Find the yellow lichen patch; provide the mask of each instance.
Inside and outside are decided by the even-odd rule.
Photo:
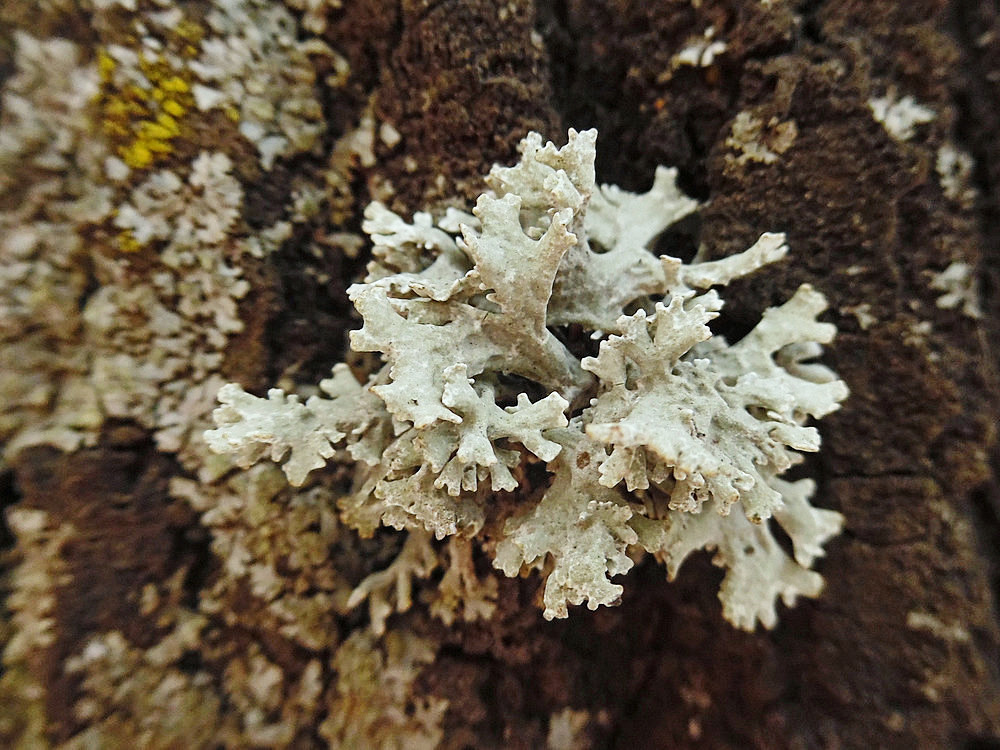
[[[173,30],[177,37],[194,46],[200,45],[205,33],[204,28],[196,22],[186,18],[176,25]]]
[[[124,229],[117,235],[116,240],[119,250],[126,253],[132,253],[140,251],[144,247],[135,236],[131,229]]]
[[[190,85],[184,78],[175,75],[163,80],[160,85],[162,91],[180,94],[188,93],[190,90]]]
[[[97,62],[102,86],[97,98],[103,132],[111,140],[120,158],[131,168],[143,170],[173,151],[172,141],[183,134],[183,121],[195,105],[191,92],[192,73],[185,67],[177,68],[163,57],[151,58],[141,54],[138,61],[143,84],[131,83],[119,85],[116,81],[117,61],[105,50],[99,50]],[[182,36],[186,45],[192,39],[201,39],[190,28]]]
[[[153,160],[153,151],[145,144],[134,142],[119,148],[119,154],[127,165],[132,168],[140,169],[149,166]]]
[[[97,63],[101,82],[104,83],[109,81],[113,72],[117,65],[115,61],[105,50],[101,49],[98,53]]]
[[[184,115],[186,111],[185,108],[173,99],[166,99],[161,102],[161,107],[165,113],[175,118],[178,118]]]

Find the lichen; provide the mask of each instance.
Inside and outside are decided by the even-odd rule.
[[[96,99],[103,131],[126,166],[135,169],[143,169],[168,156],[173,150],[172,141],[181,135],[185,118],[195,103],[191,93],[192,75],[180,56],[153,55],[143,50],[137,52],[128,48],[115,45],[97,52],[101,86]]]
[[[217,123],[217,112],[236,115],[231,137],[248,139],[256,148],[261,165],[269,170],[277,158],[311,150],[326,126],[318,101],[311,55],[333,54],[318,40],[298,40],[289,10],[255,0],[214,3],[207,13],[194,19],[178,7],[152,7],[123,15],[110,3],[95,9],[94,28],[109,37],[97,46],[95,60],[85,61],[80,48],[66,39],[37,40],[22,32],[15,34],[17,74],[5,84],[0,160],[4,192],[10,192],[16,209],[2,213],[0,336],[12,345],[3,347],[0,387],[4,405],[0,425],[7,461],[29,445],[48,444],[67,450],[94,444],[106,419],[129,419],[154,431],[159,448],[178,455],[191,472],[203,465],[201,437],[222,379],[219,374],[228,342],[245,328],[237,307],[250,289],[243,273],[292,235],[292,221],[279,221],[252,234],[243,222],[245,194],[235,174],[242,149],[199,148],[207,123]],[[210,106],[198,106],[206,85],[219,85],[222,96]],[[30,176],[27,184],[6,184],[12,174]]]
[[[715,288],[781,259],[787,251],[783,234],[765,234],[744,253],[715,261],[686,263],[648,250],[660,233],[697,207],[675,187],[675,171],[659,168],[651,191],[638,195],[594,183],[595,132],[572,132],[562,150],[533,133],[522,142],[520,164],[494,168],[471,216],[452,211],[437,219],[420,212],[408,223],[377,202],[368,208],[364,228],[376,243],[367,279],[348,290],[365,324],[350,336],[354,351],[381,353],[386,363],[362,384],[341,364],[305,404],[275,388],[264,401],[231,384],[222,390],[207,444],[247,467],[270,455],[297,485],[328,460],[354,462],[354,491],[340,502],[341,520],[366,536],[383,524],[424,537],[496,538],[494,566],[510,576],[537,567],[545,575],[545,617],[566,617],[569,604],[608,605],[619,601],[623,588],[610,579],[632,568],[632,549],[644,548],[666,561],[671,576],[691,551],[715,548],[715,561],[730,570],[720,592],[725,617],[743,629],[776,623],[775,599],[818,595],[823,579],[809,567],[843,522],[838,513],[810,507],[811,481],[785,482],[780,475],[820,446],[818,431],[805,423],[835,410],[848,391],[830,370],[814,361],[836,329],[815,319],[826,308],[822,294],[806,284],[734,345],[713,334],[707,325],[723,307]],[[525,465],[542,461],[553,476],[550,487],[497,520],[488,510],[492,496],[525,490]],[[400,593],[408,591],[410,576],[426,577],[429,565],[397,563],[384,573]],[[574,328],[600,341],[598,356],[580,358],[563,342]],[[772,516],[792,538],[795,558],[787,556],[764,523]],[[380,583],[357,588],[351,602],[385,587]],[[372,610],[376,629],[384,628],[385,601]],[[396,600],[400,611],[410,606],[409,594]]]
[[[730,130],[730,134],[725,141],[726,146],[738,152],[738,156],[726,155],[728,166],[745,166],[750,161],[770,165],[778,161],[784,153],[792,147],[798,135],[798,131],[794,120],[780,121],[775,116],[766,122],[749,111],[742,111],[734,118]]]
[[[363,746],[383,750],[434,750],[443,737],[441,723],[449,702],[438,697],[412,695],[412,685],[420,667],[434,660],[436,649],[433,643],[405,631],[393,631],[377,642],[371,633],[362,630],[356,632],[341,645],[332,661],[339,677],[335,687],[329,715],[319,727],[320,735],[333,747]]]
[[[941,293],[936,302],[937,307],[944,309],[957,309],[970,318],[977,319],[983,317],[979,301],[979,293],[975,270],[969,263],[962,261],[955,261],[931,278],[930,287]]]
[[[882,124],[890,135],[898,141],[908,141],[916,135],[916,126],[932,122],[936,117],[936,112],[928,107],[917,102],[911,94],[898,98],[895,90],[889,90],[883,97],[873,97],[868,100],[868,105],[875,120]]]
[[[974,205],[978,193],[972,185],[974,163],[972,157],[967,153],[960,150],[950,143],[946,143],[938,148],[935,163],[935,167],[943,192],[947,198],[957,203],[962,207],[968,209]]]
[[[103,181],[104,160],[108,155],[105,145],[91,136],[90,103],[99,86],[97,67],[84,61],[80,47],[64,39],[40,40],[20,31],[14,35],[16,72],[6,81],[0,113],[0,267],[0,443],[4,443],[4,463],[26,442],[47,442],[71,451],[83,442],[82,433],[92,433],[102,421],[92,389],[86,384],[87,352],[82,343],[83,318],[80,311],[90,283],[86,270],[90,252],[81,235],[103,222],[112,210],[113,191]]]
[[[4,636],[3,673],[0,677],[0,691],[4,708],[0,713],[0,738],[18,738],[17,748],[46,747],[47,715],[44,698],[46,686],[41,676],[39,657],[56,640],[56,624],[54,616],[58,589],[71,581],[61,554],[65,545],[71,541],[74,531],[71,525],[57,522],[42,510],[15,508],[8,512],[6,518],[11,530],[19,539],[19,556],[11,590],[7,596],[5,604],[10,620],[0,632]]]

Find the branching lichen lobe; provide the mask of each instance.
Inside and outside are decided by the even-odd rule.
[[[471,216],[452,210],[436,221],[420,212],[410,225],[377,202],[369,208],[364,228],[376,243],[366,280],[348,290],[365,324],[350,337],[353,350],[381,353],[386,362],[362,388],[342,364],[306,405],[273,389],[266,402],[229,385],[207,443],[248,466],[269,452],[296,485],[337,453],[356,462],[355,491],[340,504],[343,521],[368,535],[380,524],[444,537],[459,534],[474,538],[483,531],[489,494],[478,490],[485,480],[493,491],[518,489],[512,469],[529,455],[546,463],[556,479],[540,499],[485,531],[498,540],[493,565],[511,577],[534,567],[545,571],[545,617],[567,617],[567,604],[614,604],[623,590],[609,579],[630,569],[639,548],[658,555],[673,576],[690,551],[714,548],[716,562],[730,570],[720,592],[725,617],[741,628],[776,624],[775,599],[818,595],[823,580],[808,568],[843,522],[839,514],[810,507],[811,482],[788,483],[779,476],[820,444],[818,432],[805,422],[839,408],[847,387],[815,359],[836,330],[815,320],[825,307],[823,295],[804,284],[786,304],[771,310],[743,340],[731,346],[707,327],[723,306],[714,288],[781,259],[787,251],[783,234],[765,234],[747,251],[718,261],[685,263],[647,250],[663,231],[698,207],[675,187],[676,171],[659,169],[651,191],[640,196],[594,182],[595,131],[571,132],[562,149],[532,133],[521,143],[521,161],[513,167],[494,167]],[[579,359],[549,330],[554,325],[575,326],[601,340],[599,356]],[[789,558],[762,524],[773,515],[792,537],[796,556]],[[511,373],[536,384],[549,394],[533,403],[526,393],[511,392]],[[585,407],[566,418],[573,401]]]

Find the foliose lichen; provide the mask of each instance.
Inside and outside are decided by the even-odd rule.
[[[266,457],[279,463],[296,486],[329,461],[354,463],[354,488],[339,502],[340,520],[365,536],[383,524],[424,537],[472,539],[508,577],[539,569],[544,577],[544,617],[567,617],[569,604],[616,604],[623,587],[610,579],[629,570],[644,549],[663,561],[672,577],[690,552],[707,548],[727,571],[720,593],[725,618],[744,629],[776,624],[776,600],[818,595],[823,579],[809,568],[843,524],[838,512],[811,507],[812,480],[786,481],[781,475],[821,444],[816,428],[806,423],[836,410],[848,390],[830,369],[814,361],[836,329],[815,319],[826,307],[822,294],[804,283],[785,304],[769,309],[751,332],[732,345],[708,327],[724,304],[715,288],[785,257],[785,235],[766,233],[747,251],[720,260],[688,263],[650,251],[663,231],[697,209],[697,202],[678,190],[675,170],[658,167],[652,188],[642,195],[595,183],[595,131],[570,131],[567,145],[560,149],[534,132],[522,141],[520,164],[493,168],[472,215],[451,209],[438,218],[418,212],[410,223],[377,202],[367,208],[364,229],[375,243],[367,277],[348,291],[365,324],[350,336],[354,351],[380,353],[385,364],[362,381],[343,363],[305,400],[275,388],[261,399],[232,384],[222,387],[207,444],[247,467]],[[766,524],[772,517],[792,540],[793,554],[787,555]],[[526,467],[542,461],[552,478],[542,488]],[[579,356],[576,344],[587,337],[600,342],[596,356]]]

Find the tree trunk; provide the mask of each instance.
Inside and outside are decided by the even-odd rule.
[[[7,238],[0,333],[8,377],[0,373],[8,577],[0,732],[6,746],[290,747],[953,748],[1000,748],[1000,571],[1000,453],[997,446],[1000,317],[1000,8],[989,2],[521,0],[379,0],[239,2],[289,35],[217,87],[269,74],[261,93],[249,82],[226,108],[200,108],[195,81],[172,83],[155,60],[204,51],[228,32],[210,23],[213,2],[52,2],[9,2],[0,13],[0,79],[71,140],[55,165],[34,158],[48,147],[25,139],[0,162],[0,223]],[[827,583],[821,597],[781,609],[777,628],[745,633],[724,622],[716,595],[720,574],[706,553],[688,562],[673,583],[654,559],[645,559],[625,578],[622,604],[546,623],[537,604],[539,578],[497,578],[496,609],[488,620],[441,620],[426,603],[440,576],[416,582],[412,608],[396,602],[382,641],[371,635],[367,609],[345,607],[341,594],[399,554],[399,534],[325,536],[335,493],[350,485],[345,469],[330,469],[313,491],[274,490],[285,506],[238,510],[240,492],[207,489],[220,478],[186,435],[208,428],[217,384],[233,380],[254,391],[316,384],[336,362],[365,363],[348,352],[346,332],[360,326],[345,289],[362,276],[370,245],[359,231],[363,208],[377,198],[399,213],[471,206],[492,163],[512,163],[518,141],[532,129],[559,143],[569,128],[598,128],[597,181],[646,191],[657,165],[676,166],[684,191],[701,201],[697,242],[711,258],[741,251],[764,231],[786,231],[791,252],[785,263],[728,289],[726,318],[737,334],[807,281],[825,293],[839,333],[824,357],[852,391],[842,408],[819,424],[824,448],[806,467],[819,486],[814,504],[843,512],[847,523],[818,566]],[[144,221],[127,225],[122,207],[157,169],[178,172],[190,206],[210,192],[188,176],[201,153],[225,153],[241,200],[213,248],[239,268],[248,288],[229,292],[233,313],[205,290],[184,350],[155,355],[185,360],[132,404],[87,422],[69,387],[80,382],[105,399],[98,363],[156,350],[129,320],[100,328],[91,312],[104,289],[157,289],[166,239],[144,233],[169,199],[153,200]],[[72,119],[58,119],[71,108],[22,86],[24,34],[75,44],[78,68],[98,71]],[[262,122],[291,143],[268,162],[245,104],[258,95]],[[136,92],[115,82],[127,50],[139,48],[151,36]],[[82,218],[58,206],[106,187],[111,210]],[[153,89],[177,100],[176,134],[154,130]],[[103,162],[88,168],[91,141],[131,169],[116,182]],[[11,237],[28,226],[37,249],[16,255]],[[311,117],[288,106],[302,88],[319,109]],[[215,349],[203,343],[211,328],[237,320]],[[236,251],[261,236],[278,237],[268,252]],[[21,116],[9,96],[0,108],[0,128]],[[80,241],[40,240],[43,225]],[[312,557],[294,544],[308,536],[322,551]],[[487,557],[473,549],[479,575],[490,575]],[[145,296],[113,308],[142,311]],[[151,13],[178,13],[159,28]],[[181,287],[159,299],[186,300]],[[317,124],[307,143],[293,136]],[[52,425],[77,437],[60,441]]]

